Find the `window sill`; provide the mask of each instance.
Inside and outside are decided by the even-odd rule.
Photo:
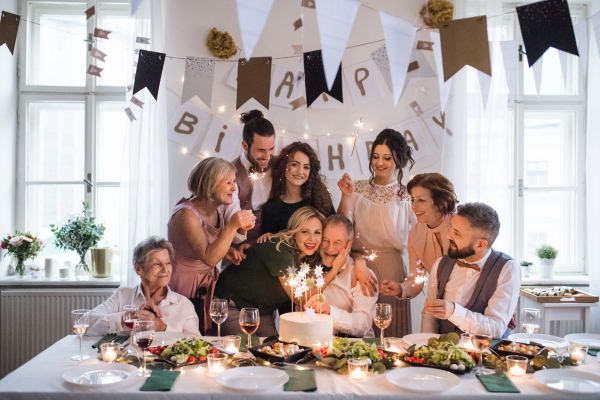
[[[48,278],[34,278],[30,276],[20,277],[10,276],[6,277],[0,278],[0,289],[5,289],[13,287],[24,288],[62,288],[66,287],[73,288],[83,288],[87,287],[102,288],[117,288],[120,284],[120,277],[100,278],[95,278],[87,276],[73,276],[63,279],[56,278],[52,279]]]
[[[570,285],[589,286],[590,282],[589,275],[573,275],[569,274],[561,275],[554,275],[554,279],[548,279],[542,278],[536,274],[532,274],[528,277],[522,277],[521,286],[548,285],[555,285],[557,286]]]

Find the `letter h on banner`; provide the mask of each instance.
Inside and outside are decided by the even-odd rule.
[[[330,138],[319,138],[318,145],[323,167],[322,172],[328,179],[339,179],[345,172],[350,172],[351,162],[351,158],[350,157],[354,141],[352,137],[340,136],[334,136]]]

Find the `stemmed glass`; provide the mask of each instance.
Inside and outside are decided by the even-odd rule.
[[[155,326],[154,321],[138,321],[133,329],[133,335],[135,338],[138,345],[142,351],[143,357],[143,362],[138,374],[140,376],[148,377],[152,374],[146,369],[146,351],[150,346],[154,338],[155,330]]]
[[[529,344],[531,344],[533,334],[539,331],[541,323],[541,314],[539,309],[529,308],[523,308],[521,311],[521,323],[523,328],[529,335]]]
[[[220,299],[213,299],[210,306],[210,313],[212,321],[218,325],[218,339],[217,341],[218,345],[222,345],[222,342],[220,338],[220,325],[227,319],[228,315],[228,301]]]
[[[251,334],[255,332],[258,328],[260,321],[260,317],[258,308],[243,308],[240,312],[239,319],[240,327],[248,336],[247,348],[252,347],[251,342]]]
[[[374,322],[376,326],[380,328],[381,334],[381,346],[383,349],[385,345],[384,342],[384,329],[388,327],[391,323],[392,319],[392,309],[390,304],[382,303],[376,303],[375,317]]]
[[[90,310],[84,309],[79,309],[77,310],[73,310],[71,314],[71,319],[74,333],[79,337],[80,342],[79,355],[76,355],[71,358],[72,360],[81,361],[86,360],[91,357],[83,354],[82,349],[82,337],[87,331],[89,327],[89,318]]]
[[[123,307],[124,310],[123,319],[127,328],[129,332],[132,332],[135,325],[138,320],[139,320],[140,306],[131,305],[127,305]],[[129,346],[126,353],[133,353],[133,335],[131,335],[130,342]]]
[[[479,355],[478,366],[472,372],[473,374],[478,375],[488,375],[489,373],[483,366],[483,361],[482,352],[490,346],[492,338],[492,331],[491,326],[489,322],[480,322],[476,328],[475,326],[470,334],[471,341],[474,346],[479,350]]]

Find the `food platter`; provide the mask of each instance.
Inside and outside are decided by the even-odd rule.
[[[303,346],[297,346],[302,350],[287,357],[282,357],[267,353],[261,350],[266,347],[271,346],[278,342],[283,343],[285,346],[291,343],[275,340],[250,348],[249,350],[255,357],[263,359],[271,363],[278,362],[295,363],[301,360],[306,357],[311,350],[311,348]]]

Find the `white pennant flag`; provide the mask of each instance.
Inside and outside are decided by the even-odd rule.
[[[430,32],[430,41],[434,42],[433,49],[436,65],[438,77],[440,98],[440,102],[441,112],[443,113],[449,97],[451,87],[452,77],[446,81],[444,81],[442,54],[441,44],[439,32]]]
[[[247,59],[250,59],[259,39],[267,19],[274,0],[236,0],[237,6],[238,18],[242,39],[243,47],[247,56]]]
[[[139,6],[143,0],[131,0],[129,1],[130,5],[130,15],[133,16],[136,12]]]
[[[479,80],[480,88],[483,104],[484,114],[487,106],[491,84],[493,73],[493,42],[489,42],[490,64],[492,68],[492,76],[486,74],[478,70],[477,71],[478,78]]]
[[[519,41],[500,41],[500,46],[502,54],[505,74],[511,108],[513,108],[516,94],[516,85],[518,64],[519,48]]]
[[[567,85],[568,62],[567,53],[559,50],[558,50],[558,52],[561,68],[562,75],[565,89],[566,89]]]
[[[578,50],[582,65],[584,75],[584,79],[585,78],[587,66],[588,52],[587,22],[586,20],[574,26],[574,30],[577,42]]]
[[[394,104],[395,108],[400,98],[406,77],[417,28],[409,23],[380,11],[379,13],[382,24],[390,66],[391,77],[393,86]]]
[[[598,51],[598,52],[600,56],[600,12],[598,12],[593,15],[590,19],[592,23],[595,37]]]
[[[323,66],[328,88],[330,91],[334,83],[348,40],[360,3],[354,0],[315,0],[318,27],[321,41]]]
[[[535,84],[538,98],[538,102],[540,98],[541,85],[542,81],[543,61],[544,56],[541,56],[531,68],[534,75]]]

